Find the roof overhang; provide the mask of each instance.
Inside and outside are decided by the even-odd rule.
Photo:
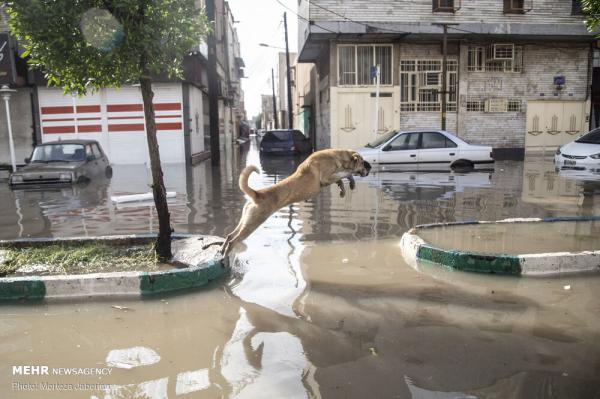
[[[440,40],[442,36],[442,27],[428,23],[375,23],[337,22],[312,22],[306,26],[304,34],[306,40],[301,44],[298,58],[298,62],[315,62],[318,58],[323,46],[327,46],[330,40],[370,42],[393,42],[402,40],[419,41],[431,41]],[[448,27],[448,40],[508,40],[516,42],[531,41],[544,41],[548,45],[560,42],[567,42],[590,43],[596,40],[595,35],[600,32],[589,33],[583,23],[560,24],[484,23],[471,22]]]

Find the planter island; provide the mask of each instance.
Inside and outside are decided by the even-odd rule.
[[[219,245],[204,246],[213,242],[224,241],[221,237],[184,234],[173,234],[172,239],[173,258],[170,262],[162,263],[158,261],[152,249],[156,234],[108,236],[78,238],[38,238],[0,241],[0,301],[25,299],[33,300],[86,297],[119,296],[139,297],[201,287],[218,278],[228,271],[229,262],[218,253]]]

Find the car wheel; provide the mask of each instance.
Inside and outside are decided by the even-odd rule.
[[[474,169],[474,165],[471,161],[467,160],[462,160],[462,159],[454,162],[451,166],[452,170],[467,171]]]
[[[113,174],[113,172],[112,167],[108,166],[105,170],[105,175],[108,179],[112,178]]]

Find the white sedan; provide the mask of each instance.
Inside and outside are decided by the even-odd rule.
[[[437,130],[428,130],[426,131],[397,131],[389,133],[368,144],[364,147],[357,149],[364,159],[373,164],[383,166],[421,165],[426,164],[430,166],[443,166],[471,168],[477,165],[494,163],[491,146],[471,145],[459,138],[445,131]]]
[[[559,167],[600,167],[600,128],[593,130],[579,138],[558,148],[555,155],[555,164]]]

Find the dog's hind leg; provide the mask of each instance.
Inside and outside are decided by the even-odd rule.
[[[342,180],[343,179],[341,179],[336,182],[338,186],[340,189],[340,196],[342,199],[345,195],[346,194],[344,184]]]
[[[238,226],[227,238],[227,244],[221,248],[223,254],[226,256],[235,245],[246,238],[260,226],[271,214],[271,212],[263,212],[256,206],[253,203],[248,209]]]

